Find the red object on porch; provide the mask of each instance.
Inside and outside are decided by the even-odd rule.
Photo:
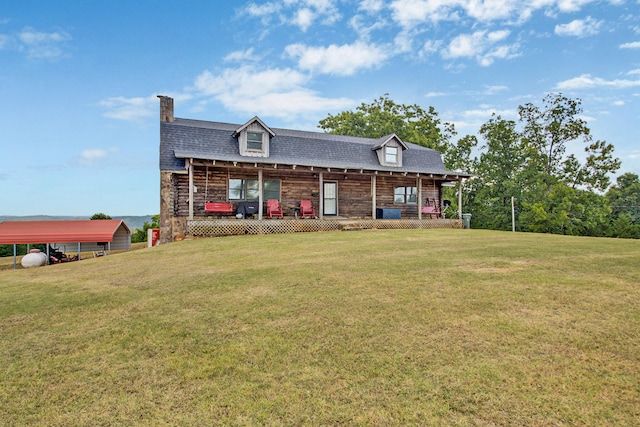
[[[429,215],[430,220],[434,214],[436,219],[440,216],[441,213],[440,210],[437,205],[436,199],[431,199],[427,198],[426,201],[426,206],[422,206],[421,213],[424,215]]]
[[[309,200],[301,200],[300,203],[300,210],[301,216],[302,218],[309,217],[314,218],[316,217],[315,210],[314,210],[312,202]]]
[[[266,203],[267,210],[267,214],[269,218],[278,217],[283,217],[283,213],[282,208],[279,203],[277,199],[268,199]]]
[[[231,214],[233,213],[233,207],[232,203],[226,202],[205,202],[204,209],[206,213]]]

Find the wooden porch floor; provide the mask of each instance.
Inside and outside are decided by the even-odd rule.
[[[211,237],[250,234],[278,234],[300,232],[341,231],[372,229],[424,229],[443,228],[462,229],[462,221],[457,219],[359,219],[334,218],[330,219],[270,219],[266,220],[248,219],[204,219],[187,221],[187,228],[189,237]]]

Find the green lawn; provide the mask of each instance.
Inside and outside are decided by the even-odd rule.
[[[436,425],[511,426],[640,425],[640,241],[470,230],[371,230],[360,231],[229,237],[188,241],[48,267],[0,271],[0,425]]]

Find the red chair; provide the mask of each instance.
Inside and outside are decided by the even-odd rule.
[[[279,217],[283,218],[283,213],[282,208],[279,203],[277,199],[268,199],[266,202],[267,214],[268,218]]]
[[[423,206],[421,211],[422,215],[429,215],[430,220],[434,215],[436,219],[439,218],[440,214],[436,207],[430,206]]]
[[[316,218],[316,215],[313,206],[312,202],[309,200],[301,200],[300,203],[300,213],[302,218],[308,217],[315,218]]]
[[[428,198],[426,200],[426,205],[422,207],[421,212],[424,215],[429,215],[430,220],[433,216],[435,216],[436,219],[440,217],[441,213],[437,205],[437,203],[436,199],[432,199]]]

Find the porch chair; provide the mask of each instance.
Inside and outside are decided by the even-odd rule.
[[[427,198],[426,201],[426,206],[423,206],[421,210],[422,215],[429,215],[430,220],[434,215],[437,220],[441,214],[440,210],[437,205],[436,199],[431,199]]]
[[[309,200],[301,200],[300,203],[300,213],[302,218],[308,217],[312,218],[316,218],[316,215],[313,206],[312,202]]]
[[[283,213],[282,208],[277,199],[269,199],[266,201],[267,215],[269,218],[278,217],[283,218]]]

